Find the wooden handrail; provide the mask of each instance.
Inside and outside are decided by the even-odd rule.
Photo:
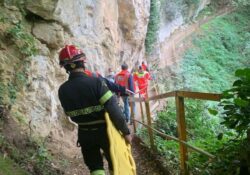
[[[215,156],[197,147],[193,146],[188,143],[181,140],[173,136],[168,135],[146,124],[135,119],[133,119],[134,121],[139,123],[143,125],[148,128],[152,129],[153,131],[157,133],[162,137],[167,140],[173,140],[177,142],[181,143],[185,145],[191,149],[207,156],[212,159],[213,159],[217,156]]]
[[[171,91],[173,92],[169,92],[162,94],[150,97],[146,99],[140,98],[130,98],[130,101],[139,102],[145,102],[145,105],[147,113],[147,121],[148,125],[151,125],[150,110],[149,101],[154,100],[158,100],[171,97],[175,97],[176,105],[176,109],[177,123],[179,139],[171,139],[180,143],[180,162],[181,174],[188,174],[188,167],[186,163],[188,159],[187,148],[188,147],[196,151],[204,154],[204,152],[204,151],[200,149],[187,144],[186,130],[185,113],[184,98],[188,98],[205,100],[218,101],[221,99],[221,94],[209,93],[194,92],[184,91]],[[153,131],[152,133],[153,129],[156,132],[151,126],[148,126],[148,131],[150,139],[151,148],[154,148]],[[214,156],[206,152],[205,153],[205,154],[211,158],[214,158]],[[141,109],[142,111],[142,107],[141,105]],[[140,123],[142,122],[136,121]],[[156,133],[160,134],[159,132]]]
[[[173,92],[169,92],[162,94],[150,97],[146,100],[150,101],[153,100],[158,100],[170,97],[173,97],[177,96],[181,97],[197,99],[205,100],[218,101],[221,99],[221,94],[209,93],[194,92],[184,91],[171,91]],[[141,101],[145,101],[145,99],[141,98],[132,97],[131,96],[130,101],[140,102]]]
[[[199,92],[195,92],[181,91],[175,91],[177,94],[177,96],[182,97],[188,98],[199,99],[204,100],[219,101],[221,98],[221,94],[204,93]]]
[[[148,98],[149,101],[154,100],[158,100],[169,97],[174,97],[176,93],[175,91],[171,92],[170,92],[158,95],[151,97]]]

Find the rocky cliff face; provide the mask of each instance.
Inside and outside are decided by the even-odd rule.
[[[83,49],[87,56],[87,68],[93,71],[97,70],[104,76],[107,70],[110,66],[116,71],[120,70],[120,66],[124,60],[130,65],[143,58],[144,52],[144,43],[147,27],[149,12],[149,0],[139,0],[135,1],[127,0],[105,0],[99,1],[83,0],[74,0],[74,2],[66,0],[41,0],[35,1],[28,0],[15,3],[8,1],[1,2],[1,8],[7,12],[0,17],[9,20],[9,28],[0,28],[3,33],[5,32],[7,37],[10,28],[14,28],[19,23],[26,27],[24,30],[35,38],[36,46],[39,48],[36,56],[31,56],[27,71],[28,77],[25,88],[21,88],[18,94],[15,98],[15,102],[11,105],[10,116],[14,117],[20,113],[28,131],[33,135],[51,139],[49,147],[58,147],[59,142],[63,145],[65,153],[71,156],[75,156],[75,150],[76,132],[76,127],[65,120],[65,116],[59,102],[57,95],[58,88],[61,83],[67,79],[65,71],[58,66],[58,51],[66,44],[74,44]],[[3,62],[1,69],[1,81],[5,82],[6,87],[9,87],[7,81],[14,81],[15,70]],[[1,44],[3,46],[1,59],[8,60],[8,53],[10,48],[15,46],[17,42],[15,39],[11,45]],[[13,75],[12,78],[8,78],[5,69],[10,68]],[[20,55],[11,59],[19,60],[24,56]],[[17,55],[20,53],[17,49],[12,55]],[[8,14],[14,17],[9,19]],[[13,36],[17,32],[13,30]],[[68,132],[72,130],[75,132]]]
[[[186,2],[181,0],[179,1],[175,1],[169,0],[171,1],[166,1],[162,2],[160,24],[160,29],[158,35],[158,43],[157,47],[155,51],[156,55],[153,56],[159,59],[157,61],[161,68],[164,68],[165,66],[169,66],[176,62],[176,52],[175,54],[176,47],[181,47],[178,43],[178,38],[181,38],[181,36],[178,37],[173,40],[173,39],[169,37],[177,30],[181,31],[186,26],[189,21],[193,21],[198,15],[200,11],[204,9],[209,3],[210,5],[211,0],[201,0],[189,4]]]
[[[37,0],[28,2],[26,6],[29,11],[39,16],[43,19],[43,22],[35,22],[34,24],[33,33],[40,41],[45,42],[48,47],[54,49],[66,44],[75,44],[84,49],[89,59],[88,64],[89,69],[93,70],[96,69],[100,71],[100,73],[105,73],[105,69],[109,65],[118,70],[121,62],[126,61],[131,64],[142,57],[144,52],[143,46],[146,32],[149,13],[149,1],[139,1],[121,0],[117,1],[113,0],[109,1],[82,1],[78,0],[73,3],[66,0],[56,0],[52,1],[40,0],[38,4]],[[131,58],[136,58],[133,62]]]
[[[135,64],[144,59],[144,44],[147,28],[149,14],[150,0],[103,0],[99,1],[85,0],[74,0],[74,2],[67,0],[24,0],[22,1],[4,1],[0,2],[1,13],[0,14],[0,61],[1,59],[0,74],[1,85],[0,92],[0,111],[2,106],[10,106],[10,116],[20,123],[24,125],[24,132],[28,133],[32,136],[39,136],[49,139],[49,147],[56,148],[61,152],[62,148],[67,155],[72,156],[79,154],[78,150],[75,149],[76,136],[76,127],[67,121],[58,100],[57,93],[59,85],[68,78],[65,71],[58,66],[58,51],[66,44],[74,44],[83,49],[87,56],[87,68],[93,71],[97,70],[104,76],[109,66],[118,71],[122,62],[126,61],[131,67]],[[185,17],[178,10],[171,19],[167,18],[167,14],[163,12],[161,28],[159,32],[159,46],[157,50],[159,54],[154,56],[160,59],[163,67],[169,62],[165,58],[166,48],[163,46],[168,42],[168,38],[174,30],[184,24]],[[38,49],[36,56],[29,56],[32,49],[31,44],[31,35],[34,39],[35,44]],[[19,80],[23,80],[27,76],[23,87],[17,88]],[[165,10],[171,9],[173,5],[165,4]],[[200,6],[210,1],[203,0]],[[19,132],[13,128],[12,132]],[[10,34],[13,38],[9,41]],[[191,16],[196,15],[194,11]]]

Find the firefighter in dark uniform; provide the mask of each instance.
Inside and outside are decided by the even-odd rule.
[[[109,112],[110,119],[113,123],[115,127],[124,137],[127,142],[131,144],[131,137],[130,132],[125,122],[123,114],[111,92],[107,87],[104,81],[98,78],[90,77],[84,73],[86,57],[84,53],[73,45],[66,45],[60,52],[59,57],[60,65],[65,68],[69,76],[68,80],[59,87],[59,98],[62,106],[67,116],[69,116],[72,121],[78,124],[78,143],[80,144],[84,160],[92,175],[104,175],[103,161],[102,154],[100,151],[102,149],[109,164],[109,168],[112,173],[112,163],[109,151],[109,139],[106,131],[105,112]]]

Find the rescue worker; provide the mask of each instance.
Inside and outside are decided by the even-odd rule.
[[[143,60],[141,66],[144,71],[149,71],[147,66]]]
[[[107,78],[102,77],[100,73],[96,72],[92,72],[89,70],[85,68],[84,73],[90,77],[97,77],[105,82],[107,86],[109,89],[110,90],[114,93],[118,93],[122,95],[120,96],[126,96],[124,95],[128,96],[129,92],[127,90],[124,86],[119,86],[121,85],[114,83],[116,82],[111,81]]]
[[[148,96],[147,92],[148,84],[148,80],[151,80],[150,74],[146,71],[143,70],[142,66],[139,66],[138,69],[139,70],[135,73],[134,73],[133,77],[134,75],[134,80],[137,84],[138,85],[139,93],[143,98],[147,98]]]
[[[125,63],[121,65],[121,69],[122,69],[117,75],[116,73],[115,79],[115,83],[119,84],[120,85],[133,92],[134,92],[133,81],[133,77],[128,70],[128,65]],[[120,95],[123,101],[124,105],[124,111],[123,111],[126,118],[126,122],[130,123],[130,113],[129,100],[128,95],[122,96],[119,93],[118,96]]]
[[[108,80],[114,83],[115,81],[115,75],[111,68],[108,68],[108,73],[106,77]]]
[[[131,144],[131,136],[123,115],[115,99],[112,95],[105,82],[98,78],[89,76],[84,73],[86,57],[82,50],[78,49],[73,45],[66,45],[60,52],[59,57],[60,65],[66,69],[66,71],[69,75],[69,79],[60,86],[58,93],[61,104],[67,116],[69,116],[72,121],[78,124],[78,142],[81,147],[82,154],[85,162],[89,169],[92,175],[105,175],[103,163],[102,153],[99,151],[102,149],[108,162],[109,168],[112,172],[113,168],[109,150],[110,145],[108,136],[106,130],[105,112],[108,112],[111,120],[115,127],[124,137],[127,142]]]
[[[89,70],[85,68],[84,73],[91,77],[101,77],[101,75],[98,71],[92,72]]]

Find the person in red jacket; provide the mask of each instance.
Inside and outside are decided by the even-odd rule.
[[[149,71],[147,66],[143,60],[141,65],[142,69],[142,70],[147,71]]]
[[[148,96],[147,92],[148,84],[148,80],[151,80],[150,74],[146,71],[143,70],[142,65],[141,67],[140,65],[138,70],[134,75],[134,80],[137,84],[139,89],[139,93],[143,98],[147,98]]]
[[[115,83],[120,85],[133,92],[134,92],[133,77],[128,70],[128,66],[125,62],[121,67],[122,70],[117,74],[116,73],[115,79]],[[122,96],[122,99],[124,103],[124,113],[127,122],[130,122],[130,116],[129,101],[128,96]],[[121,95],[119,94],[118,94],[119,96]]]

